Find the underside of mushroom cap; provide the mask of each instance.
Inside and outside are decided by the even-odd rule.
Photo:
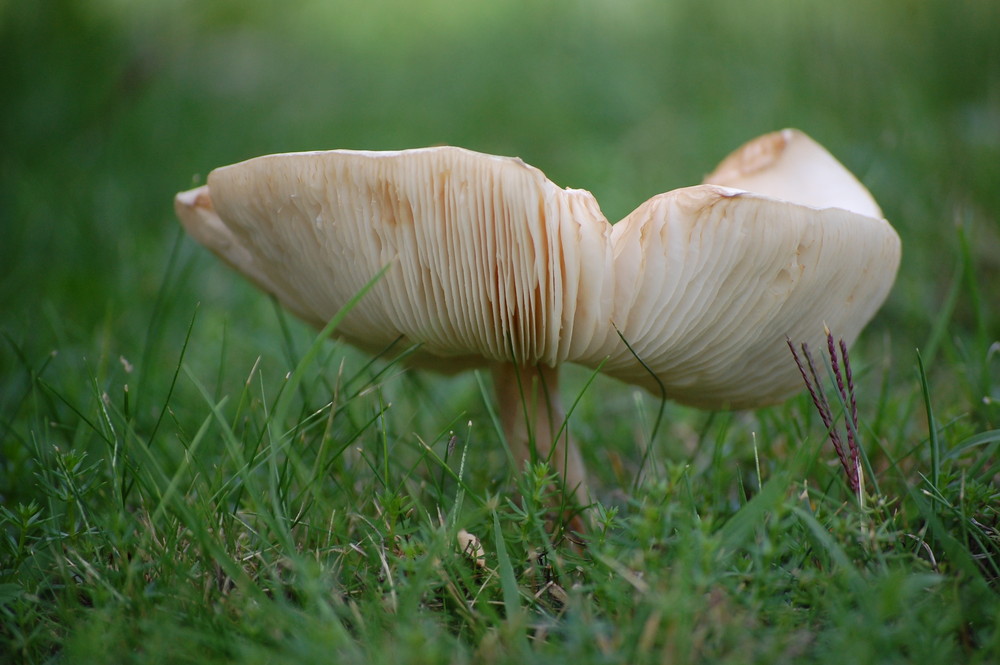
[[[347,316],[336,333],[371,353],[392,347],[397,354],[418,343],[410,359],[444,371],[515,359],[517,363],[555,365],[588,351],[596,331],[607,326],[613,283],[605,278],[611,271],[610,227],[589,192],[559,189],[536,169],[515,158],[494,157],[450,146],[397,152],[336,151],[271,155],[217,169],[208,176],[211,212],[180,212],[188,227],[205,225],[204,215],[230,234],[192,234],[259,284],[269,283],[268,290],[303,319],[320,328],[386,265],[389,270]]]
[[[335,334],[371,352],[420,346],[410,359],[446,371],[493,362],[554,366],[566,361],[585,364],[684,403],[707,407],[750,407],[779,401],[800,388],[796,367],[787,357],[786,338],[819,345],[825,324],[850,343],[888,295],[900,260],[899,239],[863,186],[825,150],[802,133],[786,130],[749,143],[724,161],[706,184],[655,196],[612,228],[588,191],[561,189],[523,161],[448,147],[392,152],[329,151],[265,156],[212,171],[207,186],[178,195],[175,207],[190,233],[304,319],[320,328],[387,265],[387,272],[347,315]]]
[[[824,341],[824,323],[850,344],[878,309],[891,288],[899,261],[899,239],[889,223],[837,208],[817,209],[712,185],[700,185],[655,196],[614,227],[616,295],[613,319],[625,342],[603,351],[609,357],[601,368],[605,373],[638,385],[683,403],[703,407],[752,407],[777,402],[801,390],[801,379],[789,359],[785,338],[817,346]],[[592,366],[601,361],[596,357],[582,361]]]

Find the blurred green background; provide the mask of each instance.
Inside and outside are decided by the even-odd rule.
[[[862,342],[871,357],[886,354],[906,382],[912,382],[913,348],[927,344],[937,323],[956,362],[987,364],[982,344],[996,339],[1000,273],[1000,4],[994,0],[777,1],[621,0],[469,2],[465,0],[267,1],[7,0],[0,3],[0,271],[0,328],[7,337],[0,364],[5,377],[22,356],[38,359],[58,349],[57,371],[81,370],[101,378],[119,355],[133,362],[171,348],[170,367],[198,302],[204,326],[227,325],[250,341],[274,335],[274,314],[268,302],[181,233],[172,212],[172,194],[200,182],[216,166],[271,152],[336,148],[397,149],[446,143],[525,159],[561,185],[591,190],[614,221],[655,193],[695,183],[731,150],[757,135],[787,126],[799,127],[823,144],[865,182],[901,235],[905,253],[896,289]],[[9,408],[24,388],[22,376],[0,393]],[[952,292],[955,317],[938,319]],[[963,356],[963,338],[980,344]],[[961,237],[969,247],[962,265]]]

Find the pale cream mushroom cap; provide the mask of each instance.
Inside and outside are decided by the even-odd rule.
[[[515,358],[519,363],[557,365],[570,358],[590,353],[595,332],[606,329],[613,290],[609,225],[589,192],[559,189],[538,170],[514,158],[494,157],[451,146],[394,152],[335,151],[272,155],[213,170],[206,186],[176,196],[175,210],[190,233],[308,322],[320,328],[386,265],[390,269],[350,312],[336,332],[355,345],[375,353],[393,344],[397,353],[419,343],[420,348],[410,359],[432,363],[436,369],[451,370]]]
[[[900,254],[899,239],[863,186],[828,153],[801,133],[788,130],[753,141],[725,160],[707,184],[656,195],[612,228],[588,191],[561,189],[520,159],[496,157],[448,147],[392,152],[333,151],[265,156],[212,171],[206,186],[176,196],[175,210],[190,233],[305,320],[321,327],[387,264],[390,269],[347,315],[336,334],[369,351],[420,344],[416,359],[445,371],[494,362],[555,366],[566,361],[601,367],[606,373],[686,403],[709,407],[750,407],[779,401],[802,387],[784,340],[821,344],[824,324],[850,343],[883,302],[895,278]]]
[[[872,196],[856,177],[819,144],[799,130],[786,129],[762,136],[749,142],[729,155],[702,182],[744,190],[779,200],[790,201],[816,208],[840,208],[878,219],[882,218],[882,212]]]

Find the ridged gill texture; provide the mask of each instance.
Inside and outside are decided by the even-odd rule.
[[[602,368],[607,373],[685,403],[711,407],[749,407],[778,401],[801,388],[796,366],[788,358],[785,337],[820,345],[825,324],[850,343],[883,302],[894,280],[900,256],[900,240],[864,187],[826,151],[800,132],[786,130],[751,142],[726,159],[704,184],[655,196],[612,228],[589,191],[561,189],[520,159],[497,157],[449,147],[392,152],[329,151],[265,156],[212,171],[207,185],[178,195],[174,205],[188,232],[302,318],[320,328],[386,265],[389,271],[347,315],[336,334],[371,352],[420,344],[416,362],[447,371],[493,362],[556,365],[567,361]]]

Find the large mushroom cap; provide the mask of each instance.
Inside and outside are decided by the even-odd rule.
[[[449,147],[393,152],[332,151],[265,156],[212,171],[206,186],[176,196],[175,210],[190,233],[305,320],[321,327],[387,264],[390,270],[344,319],[336,334],[369,351],[420,344],[416,358],[445,371],[494,361],[554,366],[567,361],[602,367],[609,374],[690,404],[712,407],[748,407],[778,401],[800,388],[797,370],[788,358],[784,339],[820,344],[825,324],[850,343],[888,295],[900,259],[899,239],[863,186],[828,153],[801,133],[788,130],[753,141],[726,159],[706,184],[655,196],[612,228],[588,191],[561,189],[520,159],[496,157]]]
[[[494,157],[451,146],[396,152],[334,151],[272,155],[213,170],[206,186],[176,196],[175,209],[190,233],[308,322],[321,327],[387,264],[390,269],[344,320],[336,333],[369,352],[420,344],[416,360],[432,361],[437,369],[453,369],[515,358],[519,363],[555,365],[586,352],[596,331],[606,329],[612,294],[610,228],[589,192],[559,189],[538,170],[515,158]]]

